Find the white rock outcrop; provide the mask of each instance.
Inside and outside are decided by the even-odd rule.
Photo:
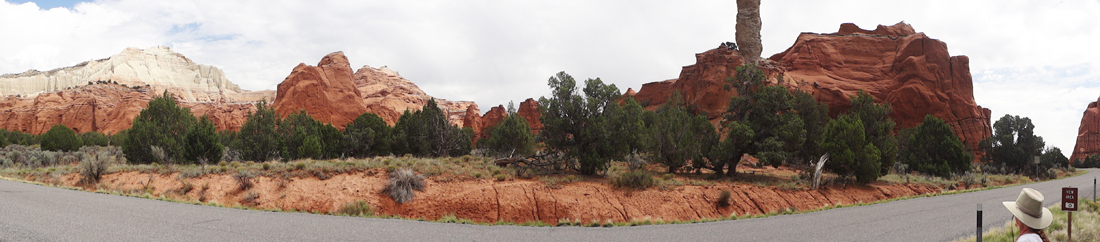
[[[90,82],[107,81],[129,86],[141,86],[148,85],[158,92],[166,90],[186,101],[234,101],[241,98],[243,91],[235,84],[226,79],[222,70],[212,66],[198,64],[164,46],[158,46],[145,49],[127,48],[121,53],[105,59],[87,61],[70,67],[60,68],[44,72],[32,70],[17,74],[0,75],[0,95],[7,96],[11,95],[32,96],[45,92],[53,92],[73,87],[86,85]]]

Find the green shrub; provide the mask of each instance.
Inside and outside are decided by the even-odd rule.
[[[62,124],[57,124],[42,135],[41,146],[42,149],[52,151],[73,151],[78,149],[84,144],[73,130]]]
[[[400,203],[404,203],[412,200],[415,195],[413,190],[419,191],[423,191],[425,186],[424,177],[415,173],[411,170],[407,168],[401,168],[394,171],[389,174],[388,186],[385,188],[384,192],[388,193],[395,202]]]
[[[92,131],[93,132],[87,132],[80,134],[80,138],[84,146],[106,146],[110,145],[110,141],[108,137],[104,134]]]
[[[826,128],[824,141],[822,149],[830,154],[830,160],[825,164],[825,168],[841,176],[855,176],[858,182],[866,183],[877,179],[880,175],[880,151],[874,144],[867,141],[863,124],[858,116],[849,114],[842,114],[836,119],[830,121]]]
[[[449,123],[446,116],[438,106],[434,99],[430,99],[426,105],[419,111],[411,112],[407,110],[403,113],[395,125],[393,133],[395,138],[392,148],[394,153],[427,157],[459,156],[469,154],[471,147],[472,129],[462,129]]]
[[[183,156],[189,163],[196,164],[206,164],[220,162],[225,150],[216,131],[214,124],[207,116],[203,116],[198,123],[191,125],[187,132],[185,140],[187,141],[186,147],[187,153]]]
[[[570,158],[576,158],[576,168],[571,164],[566,164],[586,175],[594,175],[609,168],[611,160],[620,158],[630,152],[633,144],[639,143],[636,133],[641,133],[637,125],[641,124],[640,117],[628,114],[618,103],[621,94],[615,85],[604,84],[599,78],[585,80],[585,88],[579,88],[573,77],[564,72],[559,72],[547,81],[552,93],[551,97],[540,97],[539,104],[540,120],[544,126],[539,135],[550,152],[560,152]]]
[[[943,120],[930,115],[926,115],[923,123],[914,128],[907,138],[906,147],[902,152],[903,162],[915,171],[937,176],[944,177],[969,171],[972,160],[972,155],[968,153],[960,140]]]
[[[390,143],[392,143],[392,128],[380,117],[375,114],[367,112],[361,115],[355,119],[352,123],[348,124],[344,131],[348,156],[360,158],[370,156],[378,156],[390,154]]]
[[[482,131],[488,133],[489,137],[479,140],[479,148],[485,148],[491,151],[494,155],[510,157],[519,156],[527,156],[534,153],[535,141],[527,122],[524,118],[515,113],[511,113],[499,124],[491,127],[486,131]]]
[[[267,161],[278,159],[283,145],[283,140],[278,131],[278,125],[281,121],[280,116],[276,114],[274,110],[264,99],[256,103],[257,111],[249,114],[248,118],[230,145],[235,150],[240,151],[240,159],[254,161]]]
[[[132,163],[145,164],[155,162],[171,162],[185,160],[187,132],[191,125],[197,122],[190,109],[179,106],[171,95],[166,90],[162,95],[156,97],[148,103],[148,108],[142,110],[138,116],[134,118],[132,126],[127,132],[127,137],[121,145],[127,157],[127,161]],[[151,146],[160,147],[164,152],[167,159],[158,159],[152,155]]]
[[[654,186],[657,184],[656,179],[643,170],[639,170],[635,171],[630,171],[620,174],[610,180],[612,184],[617,187],[639,189],[646,189]]]

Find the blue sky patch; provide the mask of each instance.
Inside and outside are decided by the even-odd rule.
[[[68,9],[73,10],[76,4],[82,2],[89,2],[91,1],[68,0],[37,0],[33,1],[19,0],[10,0],[7,2],[18,4],[29,2],[33,2],[42,9],[46,10],[59,7],[63,7]]]

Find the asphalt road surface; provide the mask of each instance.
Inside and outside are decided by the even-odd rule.
[[[1083,197],[1092,198],[1093,178],[1100,174],[1097,169],[1090,169],[1088,174],[1054,181],[953,195],[918,198],[866,206],[842,208],[802,214],[776,216],[765,218],[692,224],[602,228],[494,226],[462,225],[392,219],[379,219],[243,210],[166,202],[154,200],[85,192],[0,180],[0,241],[629,241],[697,241],[712,240],[735,241],[948,241],[976,233],[976,204],[982,203],[984,210],[983,228],[987,229],[1004,225],[1012,217],[1000,202],[1015,200],[1022,187],[1036,188],[1046,196],[1045,206],[1056,205],[1062,186],[1078,186]]]

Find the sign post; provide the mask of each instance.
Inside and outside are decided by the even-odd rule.
[[[1074,187],[1062,187],[1062,202],[1061,209],[1067,212],[1067,240],[1072,241],[1072,215],[1074,211],[1078,211],[1078,189]]]
[[[977,207],[977,229],[976,242],[982,242],[982,204],[978,202]]]
[[[1039,170],[1040,156],[1034,156],[1034,163],[1036,167],[1036,173],[1035,180],[1038,181],[1039,179]]]

